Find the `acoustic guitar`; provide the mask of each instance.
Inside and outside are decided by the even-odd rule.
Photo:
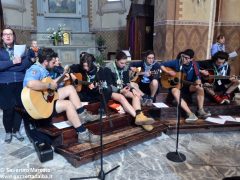
[[[88,85],[92,84],[92,82],[84,81],[82,81],[82,74],[80,73],[73,73],[73,74],[77,79],[74,81],[70,79],[66,81],[65,80],[65,85],[73,85],[78,93],[79,92],[82,90],[82,85]]]
[[[213,84],[216,82],[214,81],[221,79],[219,80],[224,79],[229,79],[233,77],[234,78],[239,80],[240,78],[239,76],[230,76],[216,75],[215,74],[214,70],[209,70],[209,69],[207,70],[209,74],[208,76],[203,76],[203,80],[208,82],[208,83]]]
[[[136,71],[131,71],[130,69],[129,73],[129,77],[131,82],[137,82],[139,78],[139,76],[144,75],[147,73],[142,71],[141,72],[141,67],[136,68]],[[155,75],[160,74],[160,71],[156,70],[154,71],[150,71],[150,73],[149,71],[150,75]]]
[[[24,87],[21,93],[21,99],[24,107],[30,116],[34,119],[39,120],[37,119],[42,119],[49,118],[51,115],[54,109],[54,101],[58,99],[58,93],[54,90],[47,89],[45,90],[33,90],[27,87]],[[65,74],[69,72],[69,68],[68,65],[65,69],[64,73],[61,75],[56,83],[58,84],[62,82],[65,77]],[[51,83],[53,80],[49,77],[47,77],[41,80],[41,81],[45,83]]]
[[[182,85],[199,85],[194,82],[192,82],[185,80],[186,78],[186,74],[181,72],[177,72],[172,69],[173,68],[165,67],[168,71],[172,71],[176,72],[176,75],[174,76],[172,76],[164,72],[162,72],[161,79],[161,83],[162,87],[167,89],[170,88],[176,88],[181,89],[182,87]],[[206,87],[211,87],[213,86],[205,85],[201,84],[201,86]],[[180,78],[182,78],[181,82],[180,79]]]

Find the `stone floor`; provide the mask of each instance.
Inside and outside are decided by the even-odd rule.
[[[169,136],[164,134],[154,139],[132,147],[104,158],[104,162],[103,166],[105,172],[119,164],[120,167],[106,176],[105,180],[174,180],[187,179],[191,180],[196,179],[202,180],[211,179],[222,179],[225,177],[240,175],[240,132],[224,132],[222,133],[206,133],[184,134],[180,134],[179,152],[185,153],[187,160],[183,163],[175,163],[170,161],[166,158],[166,154],[170,151],[175,151],[176,135]],[[78,168],[71,166],[63,157],[58,154],[54,153],[54,160],[42,163],[38,159],[38,158],[32,145],[26,137],[24,141],[20,142],[15,139],[9,144],[4,143],[5,132],[1,120],[0,127],[0,143],[1,147],[0,156],[0,179],[43,179],[66,180],[72,178],[83,176],[91,176],[98,175],[100,160],[83,165]],[[2,113],[0,110],[0,119],[2,119]],[[24,133],[23,127],[21,132]]]

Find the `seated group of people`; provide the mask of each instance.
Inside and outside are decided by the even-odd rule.
[[[80,58],[80,64],[70,65],[71,72],[65,75],[65,80],[71,81],[73,85],[63,85],[58,83],[59,77],[65,70],[59,64],[59,60],[56,53],[52,49],[44,48],[38,55],[37,62],[34,63],[35,58],[29,58],[32,56],[26,56],[26,60],[15,58],[9,60],[12,45],[14,42],[14,31],[8,28],[3,31],[2,37],[6,45],[0,51],[10,54],[6,58],[7,63],[3,62],[2,73],[8,74],[12,74],[12,80],[16,79],[16,75],[15,71],[19,72],[18,91],[22,89],[21,80],[22,79],[24,87],[39,91],[47,90],[52,91],[57,91],[58,95],[58,99],[54,102],[54,110],[52,114],[66,112],[67,118],[72,124],[78,134],[79,142],[90,142],[94,143],[99,141],[100,137],[87,130],[84,125],[86,122],[98,120],[100,115],[93,115],[84,108],[81,101],[87,101],[89,102],[100,101],[104,106],[108,100],[112,99],[122,105],[123,109],[133,117],[135,118],[135,124],[141,126],[147,131],[151,131],[153,128],[154,119],[145,115],[142,111],[142,106],[151,106],[156,100],[156,95],[160,86],[161,73],[165,73],[171,77],[180,78],[176,76],[177,72],[184,72],[186,82],[191,82],[186,84],[183,81],[176,83],[184,85],[180,88],[176,86],[172,86],[168,89],[178,103],[180,99],[180,92],[185,93],[197,93],[197,105],[198,107],[197,114],[193,113],[184,99],[181,100],[181,106],[187,115],[186,122],[189,123],[195,122],[198,118],[205,118],[211,116],[211,112],[205,112],[204,107],[203,108],[205,92],[211,96],[218,104],[230,103],[233,93],[237,88],[239,84],[238,79],[234,76],[230,76],[231,69],[228,63],[228,53],[221,51],[216,52],[210,61],[194,62],[194,51],[190,49],[180,52],[176,59],[160,63],[156,61],[154,52],[150,50],[146,52],[143,61],[127,63],[127,57],[125,53],[121,51],[117,53],[115,61],[110,62],[104,67],[100,67],[96,65],[94,56],[85,52]],[[2,82],[0,87],[1,93],[5,93],[6,97],[11,95],[12,90],[17,90],[14,86],[9,87],[9,82]],[[82,75],[82,81],[88,82],[87,85],[82,85],[81,91],[77,92],[75,87],[80,83],[74,74],[78,73]],[[41,81],[50,75],[54,79],[50,83]],[[7,119],[6,114],[13,111],[13,105],[10,110],[4,110],[4,123]],[[7,134],[5,141],[11,143],[12,133]],[[132,81],[132,76],[139,77],[137,81]],[[12,88],[6,92],[6,87]],[[13,95],[12,100],[19,99],[19,97],[14,98]],[[34,57],[36,53],[32,53]],[[210,85],[210,80],[213,80]]]
[[[59,97],[55,104],[55,109],[56,113],[66,111],[67,117],[72,123],[78,133],[79,141],[82,142],[88,141],[95,142],[99,141],[99,136],[93,134],[84,127],[84,123],[99,119],[99,115],[93,115],[83,108],[80,101],[96,102],[94,101],[106,102],[111,99],[120,103],[125,111],[135,118],[135,124],[142,126],[145,130],[150,131],[154,128],[152,124],[155,122],[153,118],[145,116],[141,109],[141,105],[146,105],[151,106],[155,100],[159,87],[160,71],[174,77],[176,76],[176,72],[182,72],[186,75],[185,80],[193,83],[189,84],[182,83],[183,85],[181,88],[175,87],[168,88],[178,103],[181,90],[182,93],[196,93],[198,110],[196,115],[191,110],[184,99],[181,100],[181,106],[187,115],[186,122],[189,123],[195,122],[198,118],[205,118],[211,116],[211,112],[205,112],[203,107],[204,103],[204,93],[211,95],[218,104],[229,103],[233,92],[237,89],[239,82],[234,76],[230,77],[230,67],[228,63],[228,53],[219,51],[210,60],[197,63],[193,60],[194,56],[193,50],[189,49],[179,53],[178,57],[174,60],[167,61],[162,63],[155,61],[155,55],[153,51],[147,51],[143,61],[133,62],[127,65],[127,57],[125,53],[121,51],[116,55],[116,60],[107,64],[104,68],[96,65],[94,55],[85,53],[81,57],[79,64],[70,65],[71,72],[66,78],[72,80],[73,85],[77,85],[78,81],[74,74],[79,72],[82,76],[82,81],[89,82],[89,85],[82,85],[81,91],[77,92],[72,85],[65,86],[58,88],[56,83],[58,78],[47,84],[40,80],[49,75],[49,71],[61,74],[63,69],[59,72],[59,66],[55,65],[57,54],[51,49],[43,49],[38,61],[27,70],[24,80],[24,85],[35,90],[41,90],[48,89],[57,90]],[[135,72],[135,76],[139,76],[139,82],[131,82],[131,72]],[[209,83],[209,80],[213,80],[215,76],[220,76],[219,79]],[[141,72],[136,71],[138,67],[141,67]],[[210,70],[214,70],[212,75]],[[217,93],[222,91],[222,94]]]

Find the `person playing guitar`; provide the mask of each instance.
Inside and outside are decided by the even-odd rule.
[[[91,54],[85,52],[81,57],[80,55],[80,64],[74,64],[70,67],[71,71],[75,74],[80,73],[82,79],[78,79],[78,80],[82,80],[83,82],[89,82],[84,84],[83,83],[81,90],[78,94],[81,100],[84,101],[89,102],[93,102],[102,101],[102,97],[99,90],[99,86],[104,86],[103,91],[106,102],[110,99],[111,99],[112,92],[110,87],[108,87],[104,81],[105,81],[105,75],[102,67],[97,67],[99,66],[94,63],[96,62],[95,57]]]
[[[219,51],[212,57],[212,59],[211,60],[201,61],[199,63],[201,69],[200,72],[203,76],[203,81],[205,76],[205,81],[204,84],[209,84],[209,81],[213,82],[213,84],[212,88],[205,88],[206,93],[213,97],[214,100],[219,104],[225,104],[223,103],[229,104],[231,100],[233,93],[238,87],[240,83],[237,77],[235,76],[230,76],[231,72],[231,70],[230,66],[227,61],[229,56],[227,52]],[[210,75],[211,72],[214,72],[214,75]],[[208,81],[206,81],[207,78]]]
[[[142,70],[142,74],[143,73],[139,78],[139,84],[138,82],[139,88],[148,96],[145,98],[143,98],[142,103],[143,106],[147,105],[148,106],[152,106],[152,104],[154,101],[156,94],[158,90],[159,84],[159,72],[160,66],[158,62],[156,61],[155,60],[155,53],[151,50],[147,50],[149,51],[146,51],[144,56],[144,60],[139,62],[131,62],[129,66],[130,67],[130,71],[136,71],[139,66]],[[151,73],[154,72],[156,73]]]
[[[194,52],[192,49],[188,49],[184,51],[179,53],[177,59],[164,62],[160,64],[162,72],[168,74],[171,76],[176,76],[176,71],[178,72],[182,71],[181,72],[186,74],[186,80],[195,83],[188,86],[184,85],[181,90],[182,93],[197,93],[198,109],[197,113],[198,117],[192,112],[184,99],[182,99],[181,104],[182,109],[186,112],[188,117],[184,120],[188,123],[192,123],[199,119],[197,118],[199,117],[204,118],[211,116],[211,114],[204,111],[203,105],[204,103],[204,89],[203,89],[199,73],[199,69],[198,65],[194,60],[193,62]],[[177,102],[179,101],[180,91],[180,89],[176,87],[173,87],[169,89]],[[166,67],[170,67],[174,70],[170,70]]]
[[[134,82],[134,86],[133,87],[131,82],[130,84],[129,75],[129,67],[126,65],[127,61],[127,57],[125,53],[121,51],[119,52],[118,52],[116,56],[116,60],[107,64],[104,70],[107,84],[111,86],[113,92],[112,95],[112,99],[117,101],[120,102],[126,112],[128,112],[131,116],[135,118],[135,123],[136,125],[140,125],[147,131],[151,131],[154,127],[151,125],[154,123],[154,119],[151,118],[144,115],[141,109],[141,105],[140,100],[141,100],[144,93],[139,90],[138,86]],[[132,100],[132,104],[131,104],[125,99],[127,98],[128,98]]]
[[[40,94],[43,98],[43,103],[47,104],[51,103],[53,110],[52,115],[48,116],[50,117],[58,113],[65,112],[68,119],[76,130],[78,134],[78,141],[81,143],[88,142],[95,143],[99,142],[100,138],[98,135],[94,135],[89,131],[83,125],[85,121],[93,120],[94,119],[96,120],[100,117],[97,115],[92,115],[87,112],[82,105],[74,87],[70,85],[62,87],[57,89],[58,78],[53,80],[50,83],[42,81],[49,76],[49,72],[54,66],[56,54],[52,49],[48,48],[44,48],[42,52],[39,56],[39,61],[30,67],[26,72],[23,84],[24,90],[29,89],[37,94]],[[42,94],[46,91],[50,93],[57,94],[55,95],[59,97],[54,97],[54,100],[52,102],[49,98],[45,99]],[[35,105],[39,100],[32,99],[32,105]],[[22,101],[24,100],[26,95],[22,92]],[[45,109],[47,111],[46,107],[41,107],[40,105],[39,109]],[[26,106],[26,102],[22,103]]]

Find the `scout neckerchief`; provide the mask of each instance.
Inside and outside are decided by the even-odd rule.
[[[115,62],[113,63],[115,72],[117,75],[117,87],[118,89],[122,89],[123,87],[123,70],[121,70],[119,71],[116,66],[116,63]]]
[[[228,64],[225,62],[222,66],[218,67],[214,64],[213,65],[214,69],[214,73],[217,75],[226,76],[227,74],[228,68]],[[223,84],[222,83],[221,79],[220,79],[216,81],[219,86]]]
[[[141,81],[141,82],[146,83],[150,83],[150,81],[149,77],[145,75],[145,73],[149,72],[149,70],[150,72],[153,66],[156,62],[151,63],[153,64],[147,65],[147,64],[145,61],[143,65],[144,65],[144,73],[143,77]]]
[[[11,61],[13,61],[14,57],[14,50],[15,49],[11,48],[6,47],[6,50],[8,53]]]
[[[95,81],[97,77],[96,76],[96,75],[98,72],[100,68],[99,66],[94,66],[92,70],[88,72],[86,72],[87,80],[87,82],[91,82]],[[94,73],[95,69],[97,71]],[[93,74],[91,74],[92,72]]]

